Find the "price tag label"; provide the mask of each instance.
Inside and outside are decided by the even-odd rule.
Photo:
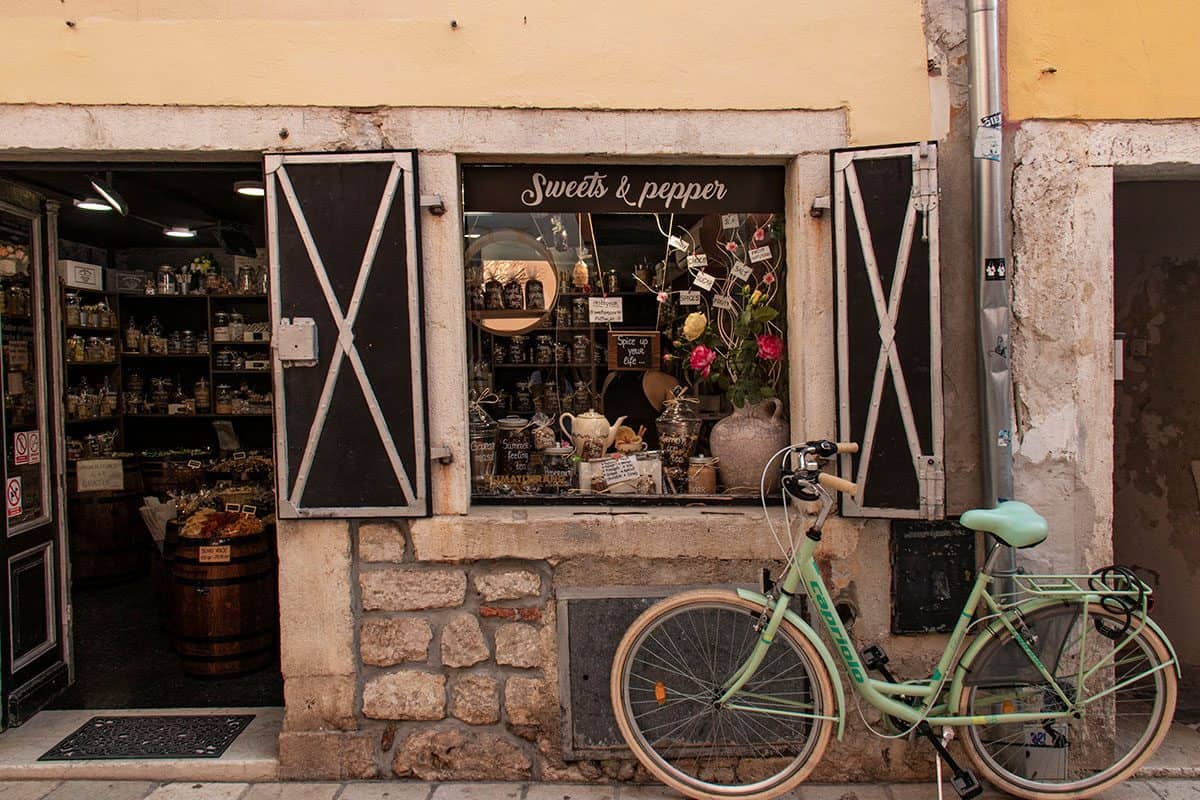
[[[690,249],[690,245],[686,241],[679,237],[674,235],[668,236],[668,244],[670,248],[686,253]]]
[[[708,273],[702,271],[696,274],[693,281],[694,284],[704,290],[711,290],[715,282],[715,277]]]
[[[238,451],[232,455],[233,460],[243,460],[247,458],[247,454],[242,451]]]
[[[610,486],[619,483],[638,479],[640,475],[637,459],[632,456],[622,456],[620,457],[604,461],[601,466],[602,472],[605,480]]]
[[[198,469],[202,467],[202,462],[193,459],[188,461],[186,465],[189,468],[194,469]]]
[[[241,504],[235,503],[226,503],[225,507],[225,511],[233,513],[239,513],[243,510]]]
[[[770,246],[764,246],[760,247],[754,248],[749,251],[749,258],[751,263],[756,263],[768,260],[771,258],[771,250]]]
[[[247,504],[243,504],[241,510],[241,514],[248,516],[255,516],[257,512],[257,507],[253,505]]]
[[[751,277],[752,271],[750,267],[741,261],[737,261],[731,270],[731,274],[736,280],[746,281]]]
[[[231,545],[221,545],[199,546],[199,559],[200,563],[229,563],[231,560]]]
[[[715,308],[728,310],[733,308],[733,303],[731,298],[726,295],[716,295],[713,299],[713,305]]]
[[[740,219],[738,214],[733,213],[731,214],[723,214],[721,218],[722,229],[732,229],[740,227]]]
[[[589,301],[589,322],[595,323],[623,322],[623,298],[617,297],[604,298],[600,297],[590,297]]]
[[[687,266],[690,268],[698,268],[707,266],[708,263],[706,254],[697,254],[689,255],[687,258]]]
[[[679,294],[679,303],[683,306],[698,306],[701,302],[701,293],[698,291],[681,291]]]

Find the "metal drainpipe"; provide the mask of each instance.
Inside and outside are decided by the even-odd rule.
[[[978,331],[985,503],[990,507],[1013,496],[1012,439],[1013,400],[1010,364],[1010,338],[1009,261],[1004,214],[1000,72],[998,0],[968,0],[969,106],[972,120],[974,244],[974,263],[977,271]],[[1006,546],[998,561],[998,574],[1015,570],[1015,550]]]

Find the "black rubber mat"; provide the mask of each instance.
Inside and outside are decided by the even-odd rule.
[[[40,757],[38,761],[65,761],[118,759],[219,758],[253,719],[255,715],[162,715],[158,716],[95,716]]]

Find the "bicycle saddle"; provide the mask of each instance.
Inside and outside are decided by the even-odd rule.
[[[1018,548],[1025,548],[1034,546],[1045,540],[1048,534],[1048,525],[1045,519],[1027,504],[1017,501],[1006,501],[991,509],[977,509],[966,512],[960,517],[960,523],[969,529],[991,533],[1006,544]]]

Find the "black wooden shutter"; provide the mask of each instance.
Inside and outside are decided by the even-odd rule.
[[[281,517],[419,516],[428,514],[428,459],[424,391],[418,253],[418,191],[415,152],[266,155],[265,162],[273,319],[276,325],[275,352],[278,511]],[[315,359],[301,357],[315,330]]]
[[[857,498],[843,497],[842,513],[849,516],[935,518],[944,517],[943,416],[938,239],[937,149],[933,143],[833,151],[832,172],[837,308],[838,414],[840,439],[861,442],[860,453],[841,457],[841,473],[861,484]]]

